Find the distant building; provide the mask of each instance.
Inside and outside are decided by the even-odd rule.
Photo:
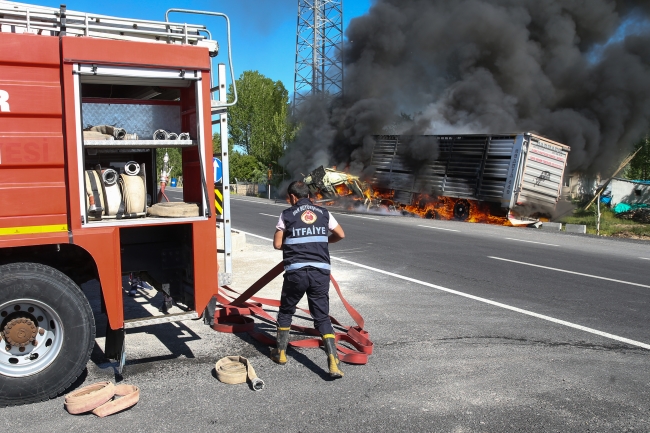
[[[572,174],[566,173],[563,179],[561,195],[562,199],[571,200],[580,199],[584,197],[591,197],[596,191],[600,182],[600,175],[593,176],[589,176],[578,173],[574,173]]]
[[[650,205],[650,181],[629,180],[620,178],[614,178],[611,182],[611,205],[614,206],[620,203],[624,203],[632,205],[637,204],[646,204]]]

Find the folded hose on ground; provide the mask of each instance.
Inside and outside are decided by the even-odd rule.
[[[81,388],[65,396],[65,401],[64,405],[67,411],[71,414],[79,414],[92,411],[92,413],[99,417],[104,417],[121,411],[133,406],[138,403],[140,394],[139,387],[132,385],[122,384],[117,386],[110,382],[99,382]]]
[[[239,356],[228,356],[223,358],[222,358],[216,363],[215,368],[217,379],[223,383],[232,384],[237,384],[244,383],[249,380],[254,391],[258,391],[263,389],[265,385],[263,381],[258,378],[252,365],[245,357]]]

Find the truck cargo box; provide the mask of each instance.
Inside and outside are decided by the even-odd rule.
[[[531,133],[491,134],[410,136],[388,135],[375,136],[376,143],[373,151],[371,165],[376,169],[371,184],[395,191],[394,196],[402,202],[412,200],[415,193],[467,199],[500,204],[503,209],[514,210],[523,215],[534,210],[553,210],[560,196],[561,188],[569,147]],[[422,139],[430,141],[429,146],[437,146],[437,158],[414,170],[413,163],[409,163],[406,150],[412,139]]]

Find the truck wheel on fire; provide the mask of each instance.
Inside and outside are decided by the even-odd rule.
[[[79,287],[66,275],[51,267],[33,263],[15,263],[0,267],[0,389],[4,390],[0,397],[0,407],[10,403],[15,404],[34,402],[51,398],[62,392],[76,380],[85,368],[93,348],[95,336],[95,325],[92,311],[87,299]]]
[[[466,199],[462,199],[457,201],[455,205],[453,211],[455,219],[463,221],[468,219],[470,215],[470,204]]]

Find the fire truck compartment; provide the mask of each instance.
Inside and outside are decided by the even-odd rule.
[[[79,184],[82,225],[132,225],[169,222],[168,218],[149,216],[147,208],[158,202],[163,155],[173,148],[181,149],[182,163],[166,167],[173,170],[173,176],[183,180],[183,202],[196,204],[199,208],[198,215],[179,217],[179,222],[205,218],[209,215],[207,193],[205,189],[206,170],[201,162],[206,159],[203,153],[203,122],[200,84],[201,72],[196,70],[136,68],[86,64],[74,64],[75,86],[78,95],[77,108],[77,141],[79,145]],[[119,188],[106,182],[105,171],[118,179]]]
[[[167,295],[191,309],[194,307],[194,279],[193,270],[194,260],[193,253],[192,224],[176,224],[175,225],[159,226],[126,227],[120,228],[121,269],[123,275],[133,273]]]

